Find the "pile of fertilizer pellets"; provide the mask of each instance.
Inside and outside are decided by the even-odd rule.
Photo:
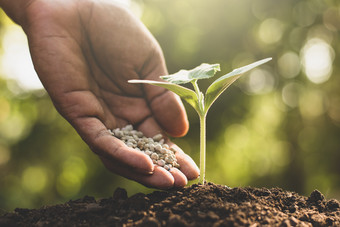
[[[109,131],[112,135],[121,140],[129,147],[133,148],[146,154],[152,159],[153,163],[164,168],[169,171],[171,167],[181,168],[177,161],[175,154],[176,151],[168,146],[168,144],[165,144],[162,134],[158,134],[151,138],[145,137],[142,132],[133,129],[133,125],[127,125],[121,129],[117,128]]]

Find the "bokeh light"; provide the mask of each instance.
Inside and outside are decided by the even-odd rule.
[[[264,94],[272,91],[275,87],[275,79],[271,73],[264,69],[255,69],[250,72],[248,76],[243,79],[245,82],[244,86],[242,86],[243,90],[248,93],[253,94]]]
[[[300,72],[301,68],[301,61],[299,57],[296,53],[291,51],[288,51],[282,55],[278,60],[278,67],[280,74],[281,75],[286,78],[293,78],[297,76]]]
[[[293,11],[293,17],[298,25],[302,27],[305,27],[311,25],[315,22],[317,15],[313,8],[311,1],[300,1],[294,6]]]
[[[317,38],[308,40],[302,51],[302,57],[303,61],[304,71],[309,80],[315,83],[322,83],[328,80],[332,74],[333,68],[332,64],[334,57],[334,52],[330,45],[324,41]]]
[[[282,99],[285,104],[292,108],[297,107],[299,104],[300,96],[303,91],[303,86],[296,82],[289,82],[291,83],[287,83],[282,89]]]
[[[43,87],[33,67],[32,61],[30,55],[26,36],[22,30],[19,26],[12,23],[5,27],[4,34],[2,40],[2,44],[3,50],[2,59],[0,63],[1,74],[6,76],[8,79],[12,79],[18,82],[19,88],[25,90],[29,90],[42,89]],[[13,92],[21,92],[19,89]]]
[[[264,42],[266,44],[273,44],[278,42],[281,40],[284,30],[284,26],[282,22],[274,18],[269,18],[262,22],[259,28],[259,36],[260,40]]]
[[[71,197],[77,194],[81,188],[84,179],[87,173],[87,167],[84,161],[79,157],[72,156],[70,157],[64,161],[63,165],[62,170],[58,177],[56,189],[60,195],[66,198]]]
[[[25,169],[22,175],[22,184],[24,188],[33,193],[38,193],[42,191],[45,187],[48,182],[48,177],[46,172],[47,172],[45,168],[36,166],[32,166]]]

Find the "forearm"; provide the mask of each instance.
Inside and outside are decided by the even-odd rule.
[[[0,0],[0,6],[11,19],[16,23],[20,25],[25,22],[25,14],[27,7],[35,0]]]

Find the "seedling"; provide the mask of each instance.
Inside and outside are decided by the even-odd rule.
[[[217,71],[220,71],[220,64],[208,64],[204,63],[197,67],[191,70],[183,70],[171,75],[161,76],[166,82],[147,80],[129,80],[128,83],[144,83],[163,87],[177,94],[194,108],[199,115],[200,123],[200,172],[199,183],[204,185],[205,181],[206,149],[206,118],[208,110],[217,98],[234,82],[244,73],[254,68],[271,60],[271,58],[267,58],[253,63],[240,68],[235,69],[231,72],[222,76],[213,82],[207,89],[204,95],[200,90],[197,83],[198,79],[207,79],[213,77]],[[191,90],[178,84],[190,83],[192,83],[194,90]]]

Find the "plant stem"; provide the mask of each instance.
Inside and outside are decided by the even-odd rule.
[[[193,86],[198,99],[198,102],[199,110],[197,110],[199,115],[200,115],[204,113],[204,96],[200,90],[197,83],[197,80],[193,80],[195,81],[192,81]]]
[[[195,81],[192,81],[193,86],[198,99],[198,103],[199,109],[196,109],[200,119],[200,176],[198,182],[200,184],[205,184],[205,179],[206,159],[206,112],[204,106],[204,97],[202,93],[200,91],[197,82],[197,80],[193,80]]]
[[[206,114],[199,114],[200,122],[200,175],[198,183],[201,184],[205,184],[205,179],[206,161]]]
[[[200,92],[197,82],[197,80],[194,80],[191,82],[194,88],[196,95],[197,93],[197,95],[199,99]]]

